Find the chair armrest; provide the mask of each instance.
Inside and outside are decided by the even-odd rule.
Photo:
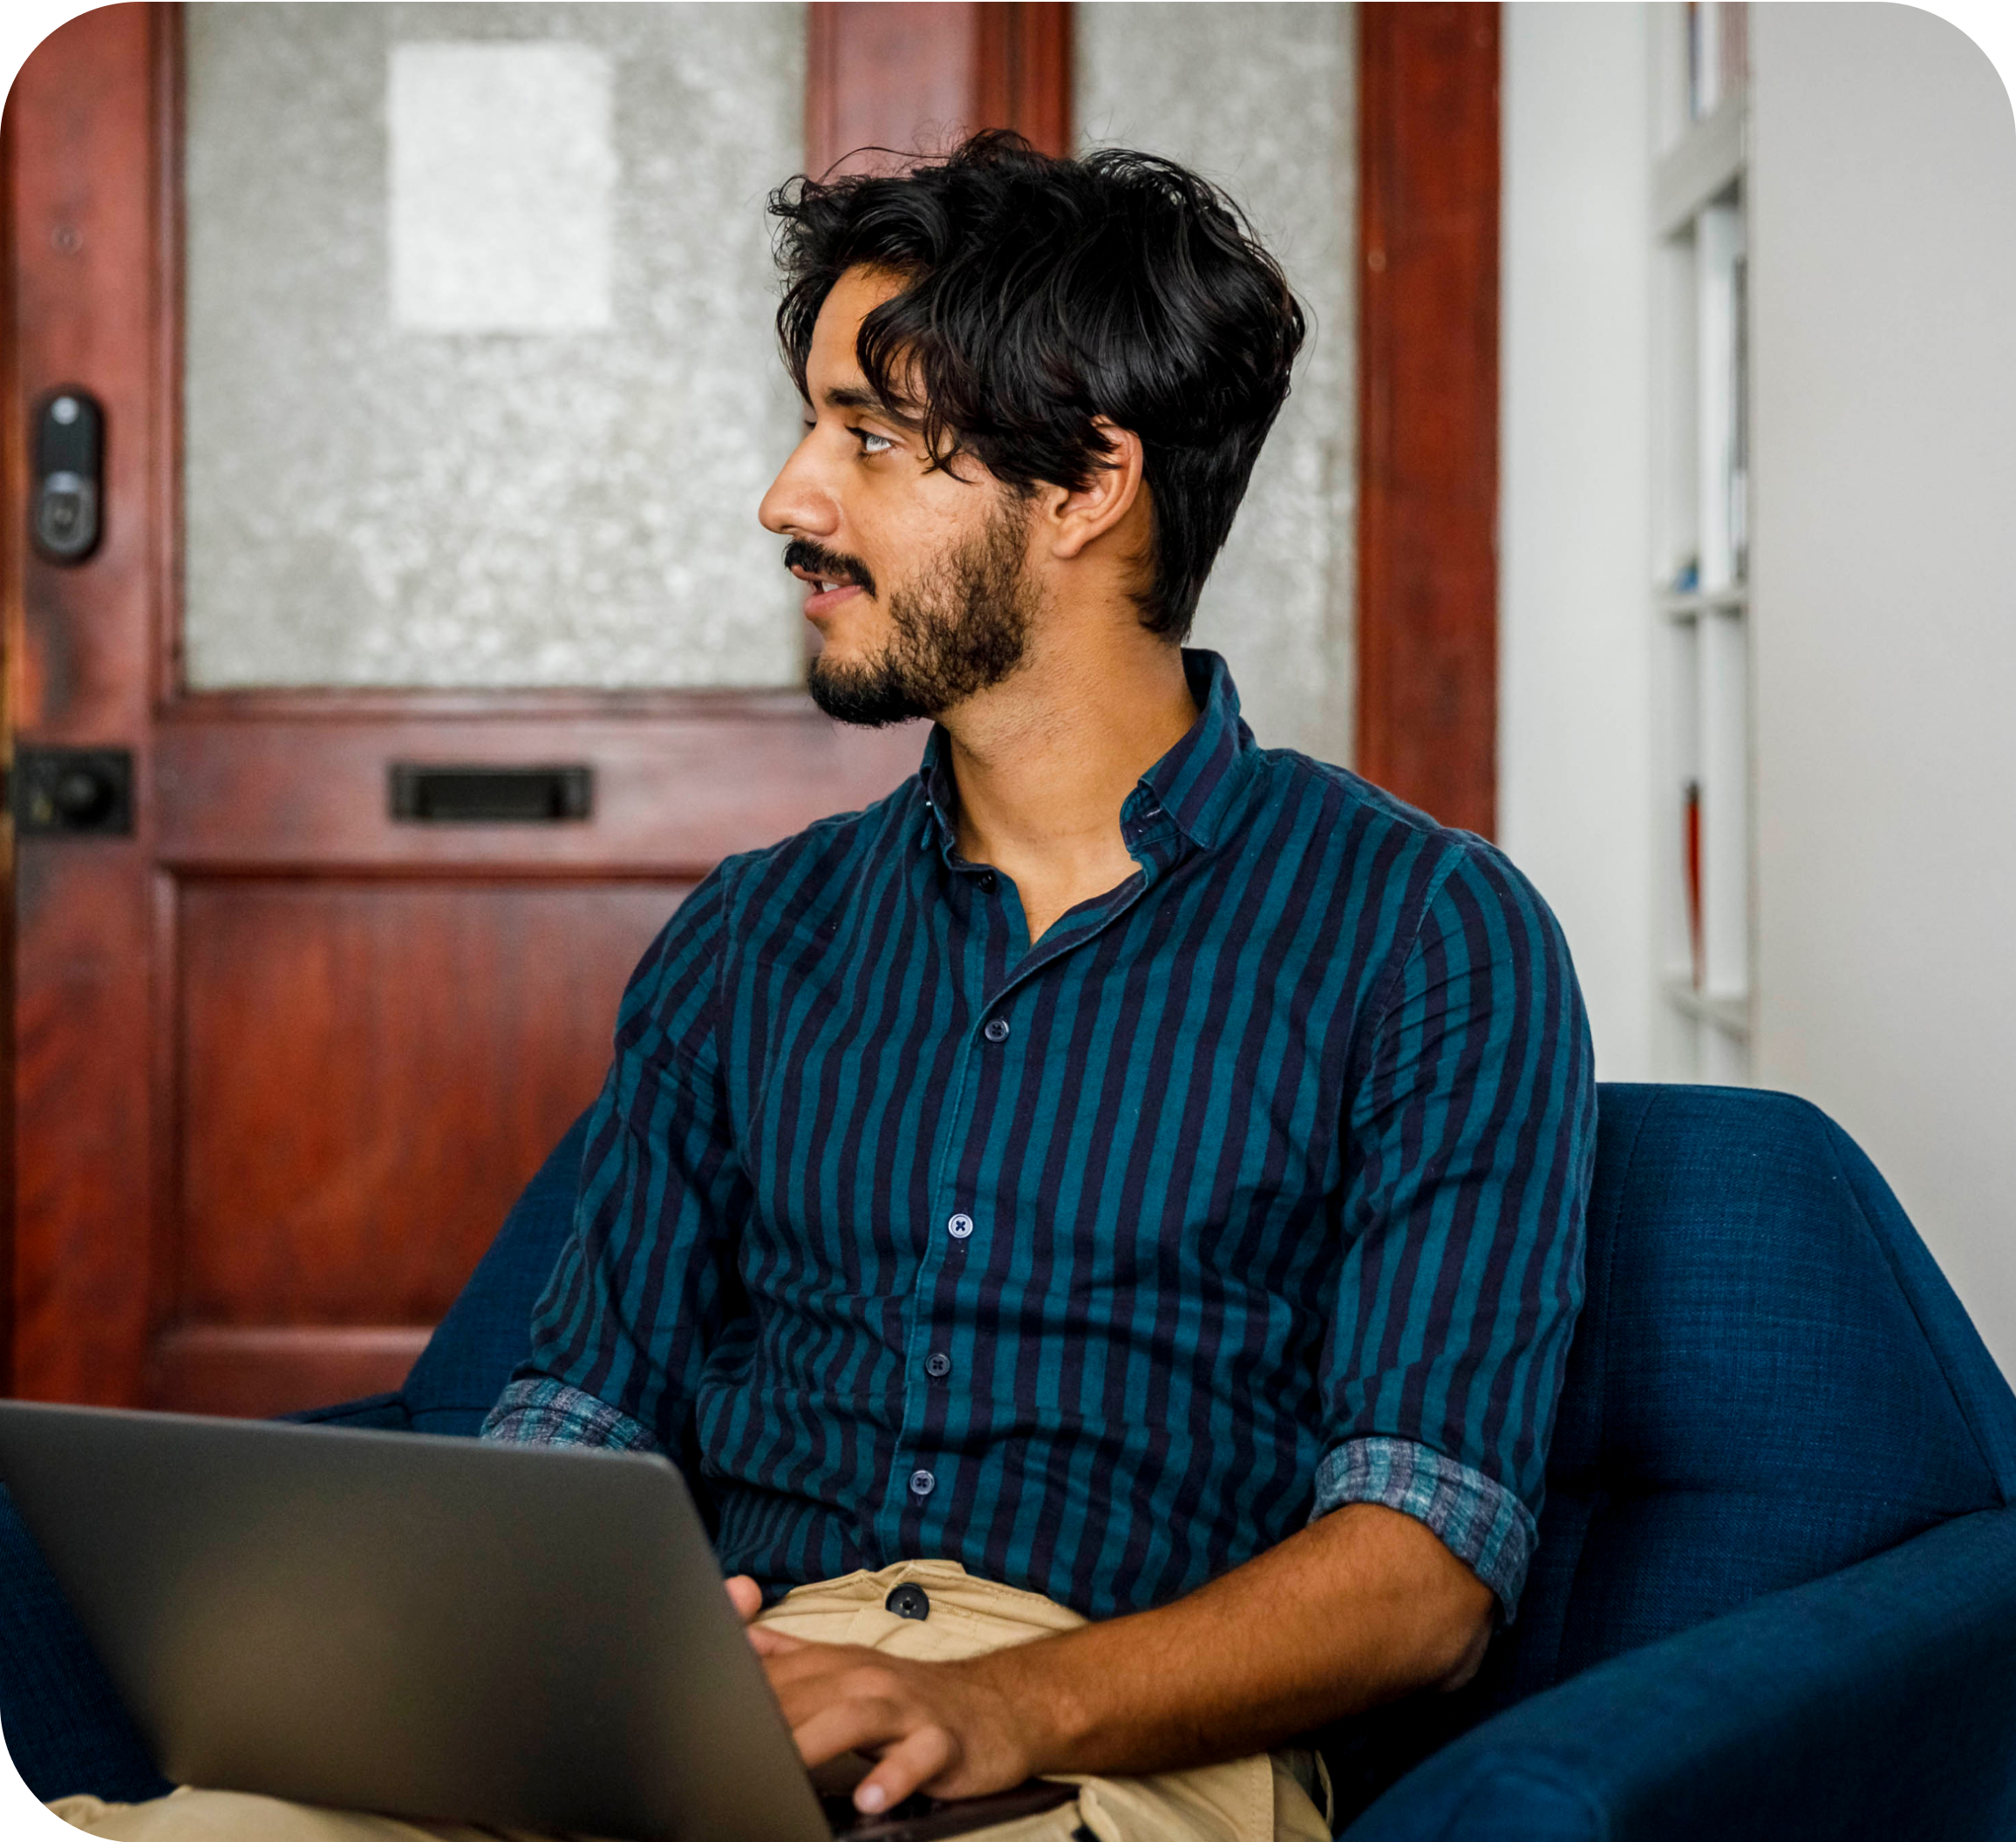
[[[393,1392],[371,1396],[340,1404],[296,1411],[276,1417],[282,1420],[298,1424],[329,1424],[355,1428],[405,1431],[412,1430],[412,1420],[402,1393]]]
[[[1878,1557],[1597,1666],[1475,1728],[1394,1785],[1343,1833],[1353,1842],[1649,1842],[1713,1836],[1722,1842],[1872,1834],[1891,1842],[1959,1842],[2016,1834],[2016,1507],[1957,1518]]]

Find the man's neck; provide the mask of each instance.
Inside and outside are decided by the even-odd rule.
[[[1124,628],[1101,645],[1047,648],[1025,668],[945,717],[959,799],[957,833],[960,853],[971,861],[990,864],[1012,880],[1021,898],[1032,944],[1066,910],[1125,881],[1136,867],[1120,833],[1120,808],[1141,777],[1187,733],[1197,714],[1177,647]]]

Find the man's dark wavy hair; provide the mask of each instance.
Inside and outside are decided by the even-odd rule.
[[[1172,161],[1115,147],[1068,160],[1042,155],[1013,133],[990,130],[903,175],[793,179],[770,198],[785,292],[776,322],[787,364],[803,392],[814,321],[841,274],[856,265],[891,272],[905,285],[863,320],[856,352],[868,383],[892,413],[923,414],[925,446],[940,467],[966,452],[1025,495],[1041,481],[1081,490],[1107,459],[1096,416],[1140,437],[1155,530],[1152,578],[1137,597],[1144,626],[1174,642],[1188,634],[1203,582],[1231,525],[1261,446],[1288,392],[1291,366],[1304,337],[1304,318],[1282,271],[1225,194]]]

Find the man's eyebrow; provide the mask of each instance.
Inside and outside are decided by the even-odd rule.
[[[834,386],[822,392],[822,401],[827,407],[841,411],[865,411],[887,417],[908,427],[918,426],[922,419],[911,411],[907,404],[891,404],[865,387]]]

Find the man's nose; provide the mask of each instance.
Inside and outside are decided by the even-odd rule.
[[[838,508],[834,494],[820,480],[809,437],[795,448],[765,493],[759,507],[759,520],[768,531],[780,535],[805,536],[818,539],[829,538],[838,527]]]

